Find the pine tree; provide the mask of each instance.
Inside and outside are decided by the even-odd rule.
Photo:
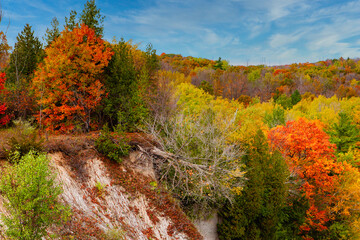
[[[95,3],[95,0],[88,0],[84,6],[84,8],[80,16],[80,23],[83,23],[89,27],[95,30],[96,36],[103,35],[104,26],[103,25],[104,19],[105,17],[100,14],[100,9],[98,9]]]
[[[343,112],[339,113],[339,122],[332,125],[332,129],[328,132],[331,137],[330,141],[336,144],[337,148],[337,152],[342,153],[344,153],[348,151],[350,147],[354,147],[357,142],[360,141],[360,136],[359,131],[357,127],[352,121],[350,117],[347,113]]]
[[[72,31],[75,27],[79,27],[79,25],[76,20],[77,12],[75,10],[71,10],[69,17],[70,18],[65,17],[65,23],[64,27],[68,29],[70,31]]]
[[[7,73],[8,81],[14,83],[19,83],[21,80],[26,79],[26,82],[29,82],[36,68],[38,63],[42,60],[43,56],[43,52],[42,45],[38,38],[34,36],[34,32],[29,24],[26,24],[22,32],[18,34],[14,49],[10,57],[10,61],[9,68]]]
[[[49,46],[56,38],[60,36],[59,25],[59,23],[56,17],[54,17],[51,22],[52,29],[47,28],[46,33],[44,39],[47,43],[47,46]]]
[[[275,239],[276,228],[279,221],[279,216],[286,198],[286,191],[285,182],[287,175],[286,165],[280,153],[270,153],[269,146],[263,133],[260,129],[254,138],[253,144],[246,147],[248,151],[244,158],[244,162],[247,167],[246,177],[248,180],[241,195],[237,197],[236,201],[232,205],[228,204],[220,213],[223,219],[222,223],[218,225],[218,230],[220,239]]]
[[[129,128],[133,128],[136,116],[132,114],[130,114],[131,110],[137,107],[132,101],[136,94],[136,91],[139,87],[136,70],[132,58],[130,46],[123,39],[112,46],[114,54],[106,70],[107,79],[106,79],[105,86],[108,92],[108,97],[104,101],[105,107],[104,111],[107,116],[110,126],[114,127],[120,123],[125,129]]]

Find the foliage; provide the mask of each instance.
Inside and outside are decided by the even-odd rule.
[[[264,121],[268,126],[270,128],[277,127],[275,126],[281,125],[285,125],[285,110],[280,106],[278,105],[274,107],[272,112],[270,113],[266,113],[264,117]]]
[[[105,72],[106,76],[105,86],[107,90],[107,96],[103,101],[104,106],[105,104],[104,112],[110,126],[114,127],[118,124],[120,124],[124,130],[133,131],[137,129],[137,128],[147,116],[147,110],[139,89],[141,88],[137,73],[133,59],[133,55],[131,50],[132,46],[123,40],[122,40],[117,43],[112,45],[112,50],[115,52]]]
[[[123,229],[119,228],[115,228],[108,230],[106,233],[106,239],[109,240],[123,240],[127,239],[125,237],[126,232]]]
[[[46,46],[49,46],[56,38],[60,36],[59,23],[56,17],[54,17],[51,22],[51,29],[47,28],[44,39],[45,40],[47,44]]]
[[[7,139],[6,146],[4,149],[7,155],[8,160],[11,162],[16,163],[20,161],[20,159],[31,151],[37,152],[41,152],[43,149],[43,139],[40,138],[36,129],[32,126],[31,126],[30,122],[22,120],[13,120],[14,127],[11,131],[11,136]]]
[[[330,206],[335,202],[334,195],[339,184],[339,176],[343,170],[343,164],[337,163],[334,159],[335,146],[329,142],[329,136],[323,131],[320,123],[316,121],[311,121],[301,118],[297,121],[291,121],[287,122],[286,126],[279,126],[273,129],[269,133],[269,139],[276,149],[278,149],[286,156],[288,165],[291,173],[298,177],[298,181],[302,182],[298,190],[303,192],[310,205],[307,211],[306,221],[300,228],[306,236],[308,232],[320,232],[328,229],[326,224],[332,217],[332,210],[326,206]]]
[[[7,104],[8,112],[12,114],[16,118],[21,118],[25,119],[32,115],[35,108],[33,97],[33,94],[30,90],[30,83],[34,73],[37,68],[38,63],[42,61],[44,54],[41,43],[38,38],[34,36],[34,32],[29,24],[25,24],[24,28],[17,38],[14,49],[10,56],[9,66],[6,70],[7,79],[6,83],[7,91],[5,96]]]
[[[76,125],[82,130],[89,131],[92,125],[91,118],[93,113],[100,102],[105,92],[101,80],[101,76],[104,67],[106,67],[113,53],[109,47],[107,47],[104,41],[96,36],[94,31],[83,24],[80,28],[76,28],[72,31],[64,30],[60,36],[56,39],[46,51],[47,56],[36,72],[33,83],[38,103],[41,109],[38,118],[39,123],[46,126],[47,130],[65,132],[71,131],[75,129]]]
[[[339,119],[338,123],[333,123],[331,130],[327,132],[331,137],[330,141],[335,144],[336,144],[337,148],[338,153],[343,153],[348,152],[349,148],[354,147],[356,143],[360,141],[359,129],[357,127],[353,122],[352,124],[352,120],[349,115],[349,114],[342,112],[341,112],[337,115],[339,115]]]
[[[5,125],[10,121],[10,117],[6,112],[7,108],[5,104],[5,103],[0,104],[0,126]],[[1,72],[0,75],[0,97],[3,93],[1,92],[5,91],[5,82],[6,80],[5,73]]]
[[[240,158],[242,154],[239,144],[232,140],[232,135],[236,130],[236,111],[230,108],[231,104],[221,99],[215,99],[201,90],[183,82],[178,87],[179,98],[177,111],[170,119],[163,118],[155,119],[154,123],[149,124],[149,132],[159,144],[161,150],[156,151],[161,158],[155,159],[159,168],[161,178],[180,201],[189,214],[200,218],[213,208],[222,205],[225,199],[232,199],[235,193],[240,192],[244,178]]]
[[[17,239],[40,239],[47,235],[46,230],[50,225],[63,223],[69,215],[69,210],[58,201],[58,197],[62,191],[61,187],[56,184],[55,179],[55,175],[51,173],[49,166],[49,161],[45,154],[38,154],[32,151],[22,157],[19,163],[8,167],[2,173],[0,184],[0,188],[2,195],[5,199],[5,207],[11,216],[2,215],[2,220],[7,227],[6,236]]]
[[[101,132],[99,137],[96,140],[95,145],[98,151],[103,154],[105,155],[112,160],[116,161],[117,162],[122,162],[122,157],[128,155],[129,150],[130,146],[126,143],[128,142],[124,133],[121,128],[117,128],[116,130],[113,134],[111,133],[109,128],[106,123],[103,128]]]
[[[204,80],[203,80],[200,85],[199,88],[204,90],[206,92],[212,95],[214,94],[214,90],[212,85],[208,82]]]
[[[292,95],[291,96],[291,101],[292,105],[296,105],[297,103],[301,101],[302,98],[300,92],[296,89]]]
[[[9,66],[7,73],[9,84],[12,83],[18,86],[21,80],[26,79],[26,82],[29,82],[36,68],[38,63],[42,60],[43,54],[42,45],[38,38],[34,36],[34,32],[29,24],[25,24],[23,31],[17,35],[17,41],[15,44],[14,49],[10,57],[10,61]]]
[[[0,67],[1,71],[8,65],[9,55],[10,55],[9,52],[11,49],[11,48],[8,44],[6,36],[4,32],[2,31],[0,31]]]
[[[243,158],[247,168],[245,176],[247,180],[241,195],[237,196],[233,204],[228,203],[226,207],[221,210],[222,222],[218,225],[219,239],[275,239],[276,228],[279,222],[280,214],[286,199],[286,192],[285,181],[287,178],[287,168],[284,160],[279,152],[271,153],[270,152],[266,138],[262,131],[260,129],[253,138],[252,144],[247,146],[247,153]]]
[[[97,36],[99,36],[103,35],[104,26],[103,25],[104,19],[105,17],[100,14],[100,9],[98,9],[95,3],[95,0],[88,0],[85,4],[82,12],[79,19],[80,23],[87,25],[90,28],[94,29],[95,32]]]

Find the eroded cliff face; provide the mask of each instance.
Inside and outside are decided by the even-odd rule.
[[[166,191],[157,185],[152,172],[150,163],[146,163],[140,154],[134,153],[122,164],[112,162],[99,155],[90,142],[77,146],[78,142],[70,142],[75,140],[70,138],[59,143],[53,142],[48,154],[52,165],[57,174],[57,181],[62,185],[63,191],[61,198],[64,203],[70,206],[73,214],[70,221],[66,225],[50,230],[61,234],[60,239],[132,239],[136,240],[159,239],[203,239],[189,219],[184,214],[176,203]],[[141,165],[142,166],[133,168],[128,165]],[[4,210],[0,200],[0,212]]]

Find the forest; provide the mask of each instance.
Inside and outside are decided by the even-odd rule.
[[[41,148],[41,142],[50,135],[78,135],[95,132],[97,150],[109,159],[119,163],[131,150],[128,137],[129,133],[150,137],[160,153],[151,155],[158,174],[158,182],[170,192],[190,219],[208,218],[215,210],[222,219],[217,228],[219,239],[360,239],[360,60],[339,58],[311,63],[299,63],[277,66],[233,66],[221,58],[214,60],[164,53],[158,54],[150,43],[144,51],[134,41],[121,39],[108,42],[102,38],[104,18],[93,0],[88,0],[80,14],[71,11],[62,28],[54,17],[41,43],[28,23],[19,34],[14,47],[8,46],[5,32],[0,32],[0,137],[16,131],[1,148],[2,155],[9,163],[0,180],[0,192],[9,202],[8,206],[14,217],[6,217],[4,223],[9,227],[5,234],[12,239],[41,239],[48,225],[67,220],[69,210],[57,203],[56,196],[60,190],[52,185],[53,178],[46,166],[46,157]],[[16,174],[22,174],[35,163],[46,176],[43,191],[47,205],[38,214],[44,214],[48,218],[36,218],[38,222],[25,224],[21,219],[27,219],[29,215],[17,210],[22,204],[17,188],[23,184]],[[26,196],[34,188],[21,189]],[[18,233],[34,238],[24,238]]]

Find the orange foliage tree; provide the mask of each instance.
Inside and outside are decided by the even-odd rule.
[[[320,232],[327,229],[326,225],[333,217],[330,207],[336,202],[335,196],[340,180],[340,175],[343,170],[343,164],[336,162],[334,158],[335,145],[329,142],[329,137],[322,129],[322,124],[318,121],[311,121],[301,117],[299,120],[287,122],[286,126],[278,126],[270,130],[268,137],[273,147],[281,151],[286,158],[289,168],[293,175],[297,177],[300,188],[297,190],[304,194],[309,203],[309,208],[306,213],[306,220],[300,228],[305,237],[310,232]],[[313,239],[309,237],[304,239]]]
[[[111,50],[103,40],[95,35],[94,30],[83,24],[79,28],[75,28],[71,31],[65,29],[61,34],[45,51],[47,56],[36,72],[33,83],[38,103],[40,107],[40,112],[38,116],[40,126],[43,124],[50,131],[68,132],[73,130],[75,126],[79,127],[88,132],[91,128],[91,116],[95,109],[99,104],[105,92],[101,79],[103,70],[107,65],[113,54]]]

